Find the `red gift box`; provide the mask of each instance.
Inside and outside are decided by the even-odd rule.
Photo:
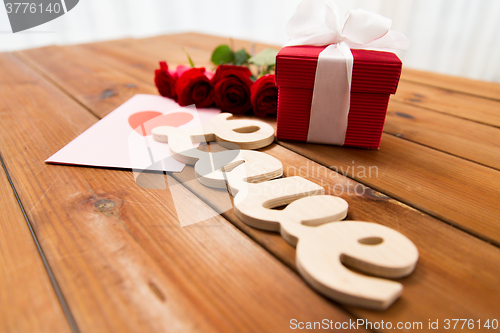
[[[378,51],[351,49],[354,59],[352,74],[350,105],[348,117],[348,122],[344,145],[363,148],[378,149],[379,147],[390,95],[396,92],[401,72],[402,64],[400,59],[394,53]],[[277,126],[277,139],[307,142],[316,70],[319,55],[327,46],[291,46],[282,48],[276,58],[276,82],[279,88]]]

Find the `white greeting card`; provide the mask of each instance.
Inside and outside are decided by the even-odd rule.
[[[140,94],[133,97],[106,116],[45,161],[47,163],[105,167],[145,170],[180,172],[185,165],[173,159],[167,144],[155,141],[152,137],[151,130],[158,126],[171,126],[181,128],[189,128],[198,127],[206,123],[215,115],[221,112],[217,109],[197,109],[193,107],[181,107],[173,100],[161,96]]]

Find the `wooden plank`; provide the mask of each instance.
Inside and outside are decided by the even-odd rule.
[[[70,328],[42,261],[16,198],[2,166],[0,165],[0,263],[1,270],[0,277],[0,331],[5,332],[71,332]]]
[[[211,68],[216,67],[210,61],[210,57],[206,57],[207,51],[202,47],[193,43],[187,44],[181,44],[158,36],[149,38],[120,41],[112,41],[108,43],[96,44],[89,44],[83,46],[90,46],[95,45],[94,50],[100,53],[100,49],[103,44],[111,50],[125,52],[131,52],[137,60],[146,57],[153,59],[156,66],[158,62],[164,60],[173,66],[180,65],[189,65],[187,54],[191,57],[196,66]],[[117,54],[116,58],[123,59],[122,55]]]
[[[500,101],[500,84],[498,83],[476,80],[430,72],[404,67],[402,72],[401,81],[409,81],[449,90],[491,99]]]
[[[470,121],[464,119],[435,112],[394,100],[390,100],[384,131],[386,133],[392,134],[404,139],[422,144],[493,168],[500,170],[500,129],[496,127],[486,125]]]
[[[399,84],[398,89],[395,95],[391,96],[391,99],[435,111],[493,126],[500,127],[500,101],[488,99],[449,90],[412,82],[408,81],[404,81]]]
[[[126,39],[87,44],[72,46],[71,50],[81,50],[92,51],[101,60],[110,66],[119,67],[122,71],[147,83],[151,83],[154,76],[154,70],[159,68],[158,62],[164,60],[168,60],[169,67],[174,68],[178,65],[187,65],[188,61],[187,54],[191,57],[196,66],[214,69],[216,66],[210,62],[210,53],[218,44],[231,42],[228,38],[209,36],[193,33],[186,33],[178,35],[159,36],[142,39]],[[232,40],[232,46],[236,49],[245,48],[249,53],[252,49],[251,42],[240,40]],[[258,52],[267,47],[279,49],[279,47],[259,43],[254,45],[254,52]],[[168,59],[163,57],[168,53]]]
[[[234,50],[238,50],[244,48],[249,52],[257,53],[266,48],[273,48],[279,50],[278,46],[259,43],[253,44],[249,41],[233,39],[232,41],[227,38],[213,36],[194,33],[183,33],[185,34],[165,35],[142,39],[132,40],[120,40],[103,43],[82,45],[86,48],[94,51],[96,55],[103,56],[107,61],[109,56],[119,63],[124,61],[128,61],[127,53],[132,53],[134,59],[140,63],[139,70],[146,71],[148,66],[154,63],[154,68],[158,68],[158,62],[164,60],[168,62],[169,66],[174,67],[178,65],[188,65],[188,61],[186,53],[191,57],[196,66],[215,70],[216,66],[210,61],[212,51],[220,44],[231,44]],[[136,72],[134,76],[143,79],[145,74],[139,74]],[[110,66],[117,66],[118,64],[113,61],[109,61]],[[147,65],[144,65],[141,59],[147,60]],[[134,67],[134,60],[130,63]],[[150,75],[147,81],[151,82]]]
[[[44,165],[43,160],[98,120],[72,100],[39,77],[13,57],[1,55],[0,76],[10,83],[0,91],[3,111],[8,115],[0,125],[0,145],[6,164],[51,265],[82,332],[197,331],[209,332],[262,331],[275,332],[288,328],[291,317],[303,321],[321,321],[324,317],[336,321],[348,321],[353,318],[315,293],[295,274],[219,216],[191,227],[180,228],[176,220],[176,208],[167,191],[142,189],[136,185],[130,171]],[[186,204],[182,208],[202,214],[213,214],[212,210],[202,204],[189,192],[185,191],[179,199]],[[30,86],[30,96],[26,99],[26,86]]]
[[[500,245],[500,225],[496,222],[500,213],[500,208],[497,203],[500,202],[500,175],[499,171],[407,141],[384,133],[380,150],[375,151],[322,145],[315,145],[286,142],[279,142],[285,147],[332,169],[340,172],[362,183],[420,210],[445,221],[484,239]]]
[[[79,45],[71,47],[72,50],[80,50],[87,53],[90,51],[93,55],[98,57],[100,61],[116,69],[118,66],[125,73],[142,81],[149,84],[154,81],[154,71],[159,68],[159,61],[165,60],[148,53],[146,48],[139,49],[128,47],[129,45],[138,43],[138,40],[133,40],[128,39],[90,44]],[[186,54],[181,46],[177,44],[167,43],[162,43],[163,51],[167,50],[169,55],[168,63],[170,67],[175,69],[175,65],[186,64],[187,60]],[[200,59],[205,56],[205,52],[199,50],[191,47],[184,48],[190,55],[197,65],[202,63]],[[204,66],[209,65],[205,59]]]
[[[93,55],[83,52],[80,48],[49,46],[15,53],[19,57],[33,64],[45,76],[73,98],[86,107],[92,110],[97,116],[102,117],[136,94],[141,93],[157,93],[155,88],[141,82],[120,71],[111,68],[104,62],[97,59],[90,59],[84,66],[79,60]],[[85,94],[77,87],[86,86]]]
[[[500,269],[495,263],[500,259],[500,249],[493,246],[436,219],[413,209],[400,202],[288,150],[275,144],[261,150],[277,158],[283,163],[285,176],[300,176],[323,186],[327,193],[341,197],[349,203],[349,212],[347,220],[373,221],[388,226],[401,232],[412,240],[418,246],[420,257],[416,271],[407,278],[400,280],[404,285],[403,295],[388,311],[378,312],[349,308],[349,312],[372,322],[420,322],[428,326],[428,319],[442,321],[448,318],[475,318],[484,321],[489,318],[493,318],[500,309],[496,301],[500,295],[500,291],[497,286]],[[277,234],[259,230],[249,227],[240,221],[231,209],[222,215],[258,242],[296,271],[294,249]],[[220,203],[227,194],[218,190],[210,189],[193,180],[195,176],[193,167],[186,167],[183,172],[172,174],[175,178],[184,184],[205,202],[217,209],[221,208]],[[495,272],[490,271],[488,267],[495,267]]]
[[[208,59],[201,53],[199,54],[200,58],[199,61],[209,63],[211,53],[219,44],[228,44],[236,51],[244,47],[251,54],[253,50],[256,53],[266,48],[281,49],[281,46],[259,43],[253,43],[250,41],[216,36],[197,33],[181,33],[183,34],[162,35],[138,40],[140,44],[135,44],[131,46],[137,45],[146,46],[146,52],[151,52],[152,55],[158,55],[163,49],[163,54],[165,54],[165,47],[161,47],[163,43],[179,45],[189,50],[191,49],[200,51],[204,53],[208,51],[209,55]],[[186,64],[186,57],[181,63]],[[254,48],[252,51],[252,43]]]
[[[227,190],[212,189],[202,185],[196,179],[194,168],[190,166],[186,166],[182,172],[178,173],[172,173],[171,176],[195,194],[208,205],[220,213],[225,218],[251,238],[260,244],[271,253],[280,259],[284,263],[291,268],[296,270],[295,263],[295,249],[283,240],[281,236],[277,233],[264,231],[253,228],[240,221],[236,216],[232,209],[226,210],[227,205],[224,204],[228,199],[232,200]]]

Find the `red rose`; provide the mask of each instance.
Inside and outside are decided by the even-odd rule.
[[[277,110],[278,88],[275,82],[275,75],[271,74],[263,76],[256,81],[251,88],[251,103],[253,108],[254,114],[260,117],[264,117],[267,115],[277,115]]]
[[[253,83],[253,82],[250,78],[252,74],[248,68],[240,66],[226,65],[219,65],[213,78],[214,90],[214,95],[216,106],[222,110],[236,114],[242,114],[252,109],[252,106],[250,100],[250,89]]]
[[[161,96],[168,97],[177,100],[177,97],[175,93],[175,86],[177,78],[176,74],[170,71],[169,71],[167,63],[163,60],[160,64],[160,69],[155,70],[155,84]]]
[[[212,105],[214,101],[213,86],[211,80],[206,75],[204,68],[191,68],[184,72],[178,79],[175,88],[175,92],[177,97],[177,101],[181,107],[193,104],[200,108],[208,107]]]

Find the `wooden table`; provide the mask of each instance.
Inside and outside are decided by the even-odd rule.
[[[241,223],[231,211],[190,227],[179,227],[170,191],[139,188],[135,183],[132,171],[49,165],[43,161],[136,93],[157,94],[152,77],[159,60],[167,60],[171,65],[187,63],[183,47],[198,66],[209,66],[210,50],[227,39],[196,34],[181,34],[143,39],[130,39],[65,47],[53,46],[0,55],[0,150],[3,167],[0,173],[0,332],[279,332],[291,330],[291,319],[305,323],[325,320],[341,323],[365,319],[386,332],[388,323],[427,330],[430,322],[438,321],[442,331],[447,319],[473,319],[475,330],[488,331],[484,326],[500,320],[500,94],[500,85],[405,69],[396,95],[391,99],[380,151],[374,151],[278,141],[263,151],[282,160],[286,176],[299,175],[324,186],[327,193],[339,195],[350,203],[348,219],[376,222],[398,230],[413,241],[421,253],[415,273],[401,281],[404,286],[403,296],[387,311],[380,312],[342,306],[315,293],[297,274],[294,260],[295,250],[277,234],[256,230]],[[187,209],[210,213],[219,203],[219,193],[191,181],[181,192]],[[174,182],[193,178],[193,168],[187,167],[182,173],[169,175]],[[234,41],[235,46],[250,49],[250,42]],[[104,207],[101,200],[111,200],[112,204]]]

